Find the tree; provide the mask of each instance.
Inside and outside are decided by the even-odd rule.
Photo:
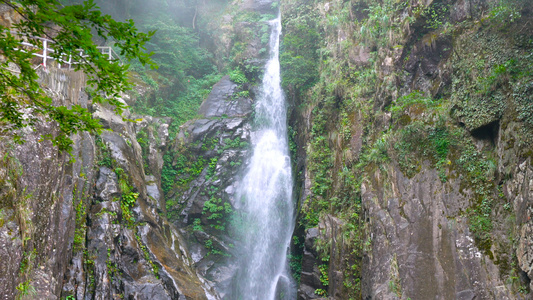
[[[49,121],[56,121],[59,126],[59,134],[44,136],[61,150],[72,151],[72,142],[70,136],[80,131],[100,132],[101,126],[88,110],[78,105],[69,107],[52,105],[52,100],[37,83],[38,76],[31,61],[36,50],[20,51],[22,41],[26,40],[36,46],[40,46],[40,41],[26,37],[46,37],[54,42],[54,52],[50,55],[56,59],[71,55],[74,60],[84,62],[76,65],[76,70],[82,71],[87,75],[89,87],[93,90],[92,97],[93,103],[108,103],[114,107],[117,114],[121,114],[125,107],[118,99],[119,94],[129,89],[130,85],[127,80],[128,65],[123,65],[118,61],[108,60],[107,56],[101,53],[94,42],[95,37],[114,44],[122,56],[128,60],[137,59],[143,64],[155,65],[150,58],[151,53],[145,53],[144,45],[155,32],[143,33],[138,31],[132,20],[117,22],[108,15],[103,15],[92,0],[88,0],[76,5],[66,5],[56,0],[0,0],[21,15],[21,21],[9,28],[0,25],[0,53],[2,57],[0,63],[0,133],[13,132],[16,141],[23,142],[22,137],[15,132],[24,127],[34,127],[39,121],[39,115]],[[12,72],[13,66],[20,70],[19,74]],[[85,54],[81,57],[80,50]]]

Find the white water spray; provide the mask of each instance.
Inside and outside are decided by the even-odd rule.
[[[287,134],[286,105],[280,82],[279,41],[281,30],[280,17],[269,22],[271,27],[270,45],[270,58],[266,66],[265,74],[262,82],[261,93],[255,107],[257,129],[252,133],[253,156],[242,183],[242,187],[238,194],[236,210],[242,215],[242,245],[237,258],[239,268],[233,280],[231,295],[232,299],[254,300],[295,299],[295,287],[288,272],[287,261],[287,253],[294,225],[294,206],[292,196],[292,177]]]

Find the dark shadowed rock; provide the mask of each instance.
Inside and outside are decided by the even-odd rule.
[[[317,266],[323,263],[318,257],[318,253],[316,252],[315,243],[320,234],[319,229],[315,227],[306,230],[302,262],[302,269],[300,282],[300,286],[298,292],[298,299],[304,300],[321,298],[315,294],[315,289],[323,289],[325,288],[320,280],[320,271]]]
[[[306,285],[308,284],[300,283],[300,286],[298,290],[298,300],[305,300],[314,299],[318,299],[321,297],[317,295],[315,293],[316,288]]]

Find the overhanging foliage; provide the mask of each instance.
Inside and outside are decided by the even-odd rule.
[[[107,56],[101,53],[94,42],[95,36],[102,40],[113,42],[122,56],[129,60],[137,59],[144,64],[154,65],[150,59],[150,55],[144,51],[144,46],[153,34],[139,32],[132,21],[118,22],[100,12],[92,0],[85,1],[81,4],[73,5],[64,5],[58,0],[2,0],[1,2],[11,7],[21,16],[21,21],[8,28],[0,25],[0,52],[2,56],[0,63],[0,133],[4,134],[14,132],[16,141],[24,140],[14,131],[25,127],[34,127],[39,121],[39,116],[43,116],[48,121],[55,121],[60,125],[58,134],[45,136],[62,150],[70,151],[72,147],[71,135],[81,131],[99,132],[101,126],[91,115],[87,109],[76,104],[70,107],[53,105],[52,100],[37,83],[38,76],[31,61],[35,50],[22,51],[17,50],[24,39],[38,47],[40,42],[26,37],[45,37],[54,42],[55,51],[51,56],[58,59],[62,56],[70,56],[83,63],[77,64],[76,69],[84,72],[88,78],[88,85],[94,91],[92,99],[93,103],[108,103],[114,107],[116,113],[121,114],[125,106],[118,100],[119,94],[129,88],[126,73],[129,65],[121,65],[118,61],[108,60]]]

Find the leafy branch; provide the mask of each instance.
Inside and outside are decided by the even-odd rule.
[[[125,106],[119,99],[119,95],[130,88],[127,78],[128,65],[121,65],[119,61],[112,61],[99,51],[94,41],[93,35],[106,42],[111,40],[122,56],[129,60],[138,59],[141,63],[156,67],[150,58],[153,53],[146,53],[144,46],[155,32],[143,33],[138,31],[132,20],[118,22],[100,12],[92,0],[85,1],[81,4],[65,6],[56,0],[0,0],[21,15],[21,20],[10,28],[0,25],[0,52],[4,59],[0,63],[0,118],[1,134],[13,133],[16,142],[24,142],[22,137],[16,130],[26,127],[34,128],[44,116],[44,121],[55,121],[58,125],[58,133],[43,135],[61,150],[71,151],[73,143],[70,136],[80,131],[99,132],[102,126],[94,119],[88,109],[79,105],[66,106],[54,105],[52,100],[38,84],[38,75],[32,62],[33,55],[37,50],[20,51],[21,43],[26,41],[38,46],[38,41],[31,37],[46,37],[55,44],[54,51],[50,55],[56,59],[70,55],[81,63],[76,65],[75,71],[82,71],[88,76],[87,84],[94,92],[92,96],[93,103],[107,103],[114,107],[116,113],[121,115]],[[18,33],[11,33],[13,29]]]

